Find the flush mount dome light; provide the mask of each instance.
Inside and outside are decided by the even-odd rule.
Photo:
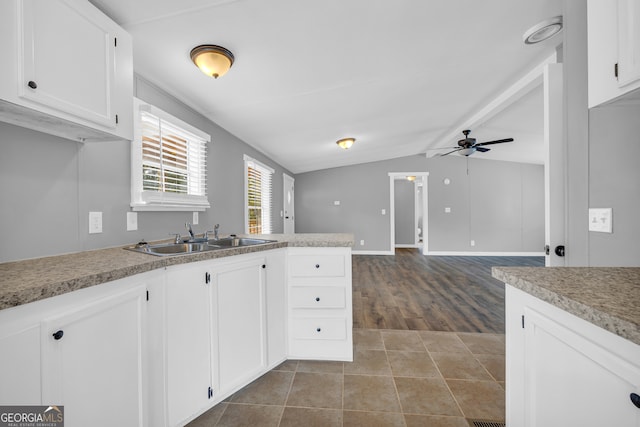
[[[223,76],[231,67],[234,62],[234,55],[230,51],[223,47],[215,45],[200,45],[191,50],[190,56],[195,65],[204,73],[209,76],[216,78]]]
[[[355,142],[355,138],[344,138],[337,141],[336,144],[345,150],[350,148]]]
[[[541,42],[550,38],[562,30],[563,26],[563,20],[562,16],[557,16],[539,23],[525,32],[523,36],[523,40],[525,44],[533,44]]]

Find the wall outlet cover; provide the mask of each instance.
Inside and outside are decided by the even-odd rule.
[[[199,213],[196,211],[194,211],[192,217],[192,224],[194,225],[198,225],[199,223]]]
[[[126,230],[129,231],[134,231],[138,229],[137,214],[137,212],[127,212],[126,215],[127,222],[127,226]]]
[[[89,212],[89,234],[91,234],[102,233],[102,212]]]
[[[609,233],[612,233],[612,208],[589,208],[589,231]]]

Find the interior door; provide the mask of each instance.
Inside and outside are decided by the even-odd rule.
[[[545,67],[544,76],[544,138],[545,160],[544,170],[545,188],[545,266],[565,266],[564,254],[565,234],[565,162],[563,132],[563,71],[562,64],[550,64]]]
[[[295,232],[294,213],[294,178],[291,177],[283,173],[283,183],[284,213],[284,217],[283,219],[284,223],[283,232],[286,234],[292,234]]]

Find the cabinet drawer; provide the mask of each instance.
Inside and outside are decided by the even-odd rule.
[[[345,258],[341,255],[291,255],[289,266],[290,276],[295,277],[341,277],[345,276]]]
[[[290,302],[292,308],[345,308],[345,287],[323,287],[313,286],[311,287],[291,287]]]
[[[342,318],[298,318],[292,320],[292,330],[294,339],[329,340],[343,340],[347,338],[346,323],[346,319]]]

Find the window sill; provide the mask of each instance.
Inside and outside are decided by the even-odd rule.
[[[196,211],[200,212],[204,212],[209,206],[205,206],[199,205],[195,206],[185,205],[150,205],[146,204],[142,205],[137,205],[131,204],[132,211],[155,211],[160,212],[179,211],[192,212]]]

